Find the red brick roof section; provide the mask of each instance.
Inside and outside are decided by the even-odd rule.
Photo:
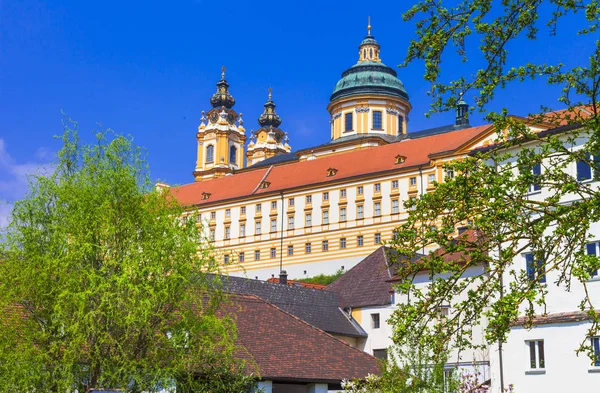
[[[328,290],[336,293],[340,299],[342,308],[352,307],[354,308],[370,306],[377,306],[391,304],[391,296],[392,286],[390,282],[391,276],[388,269],[388,262],[386,252],[386,248],[382,246],[368,256],[347,272],[345,273],[327,287]]]
[[[430,162],[429,155],[455,150],[471,140],[481,135],[490,128],[489,124],[441,134],[413,139],[405,139],[399,142],[320,158],[275,166],[271,169],[262,167],[255,170],[246,171],[222,178],[194,183],[172,188],[171,192],[183,205],[201,205],[246,196],[272,193],[309,185],[313,185],[398,169],[424,165]],[[407,158],[402,164],[396,164],[396,155],[402,155]],[[263,180],[270,183],[269,188],[257,188]],[[327,177],[329,168],[337,169],[335,176]],[[209,199],[202,199],[202,193],[210,193]]]
[[[360,378],[379,373],[377,359],[362,351],[348,345],[340,340],[267,302],[253,296],[232,294],[230,298],[233,304],[229,308],[237,322],[238,343],[246,349],[258,366],[262,379],[269,380],[336,383],[343,379]]]

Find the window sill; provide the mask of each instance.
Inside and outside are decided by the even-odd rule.
[[[533,370],[529,370],[525,371],[525,374],[528,375],[539,375],[546,374],[546,370],[544,369],[531,369]]]
[[[594,367],[590,367],[592,368],[588,369],[588,373],[600,373],[600,366],[596,366]]]

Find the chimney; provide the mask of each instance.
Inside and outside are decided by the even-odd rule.
[[[455,125],[460,126],[469,126],[469,121],[467,117],[469,107],[467,103],[461,98],[458,102],[457,104],[456,111],[456,118]]]
[[[280,273],[279,283],[285,285],[287,285],[288,284],[287,279],[287,272],[284,270],[283,269]]]

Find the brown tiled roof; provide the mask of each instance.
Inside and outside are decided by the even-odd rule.
[[[586,321],[590,321],[591,319],[587,312],[579,311],[572,311],[570,312],[552,313],[550,314],[533,316],[531,320],[531,325],[533,326],[551,324],[560,324],[581,322]],[[513,326],[521,326],[529,324],[529,318],[525,316],[519,318],[510,325]],[[600,315],[600,310],[596,310],[596,314]]]
[[[406,139],[395,143],[328,156],[312,160],[302,161],[270,167],[261,167],[255,170],[248,170],[224,177],[171,188],[170,192],[184,205],[203,205],[245,196],[267,194],[309,185],[313,185],[398,169],[425,165],[430,162],[429,155],[456,150],[469,141],[485,133],[491,126],[486,125],[413,139]],[[396,164],[396,157],[399,153],[407,158],[402,164]],[[337,168],[336,176],[328,177],[327,168]],[[263,180],[270,184],[268,188],[258,187]],[[203,193],[211,194],[207,199],[203,199]]]
[[[363,378],[369,374],[379,374],[377,359],[358,349],[351,347],[342,341],[269,303],[255,296],[231,294],[232,306],[228,307],[236,320],[237,328],[237,343],[245,348],[248,354],[242,356],[251,357],[259,368],[262,379],[270,380],[337,383],[344,379]]]
[[[311,283],[294,280],[287,280],[287,285],[290,286],[299,286],[307,288],[318,289],[326,289],[328,285],[321,284]],[[272,277],[266,280],[266,281],[270,283],[274,283],[279,284],[281,280],[277,277]]]
[[[327,287],[328,290],[336,293],[340,299],[341,307],[360,307],[386,305],[391,303],[391,297],[392,285],[389,281],[391,277],[388,267],[387,249],[382,246],[369,255],[351,269],[345,273]]]

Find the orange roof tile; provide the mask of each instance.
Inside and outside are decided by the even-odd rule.
[[[325,157],[317,159],[290,163],[272,167],[246,171],[222,178],[189,184],[170,189],[172,193],[183,205],[203,205],[245,196],[267,194],[309,185],[313,185],[361,176],[396,169],[429,164],[429,155],[454,150],[471,140],[483,134],[491,126],[486,125],[414,139],[408,139],[398,142]],[[399,153],[407,157],[402,164],[396,164],[396,157]],[[338,169],[336,175],[328,178],[328,168]],[[269,188],[258,188],[262,180],[270,182]],[[202,199],[202,193],[211,193],[209,199]]]

